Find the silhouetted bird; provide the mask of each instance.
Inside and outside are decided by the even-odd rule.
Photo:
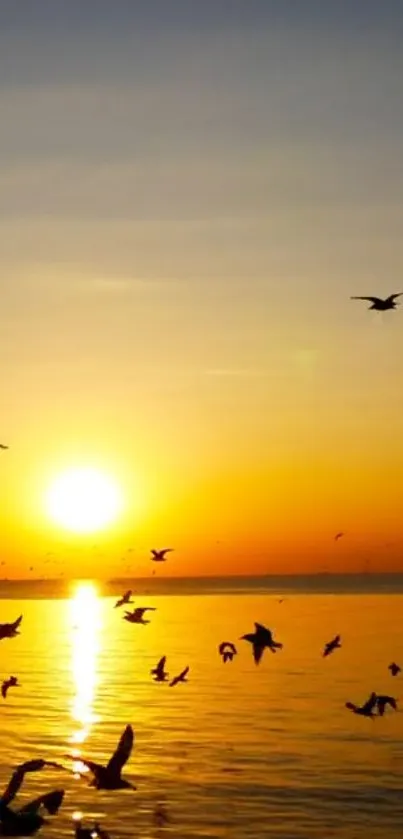
[[[361,706],[358,706],[353,703],[349,702],[345,702],[345,707],[351,710],[355,714],[373,718],[375,716],[374,711],[377,705],[377,695],[373,692],[365,704]]]
[[[178,676],[174,677],[170,683],[170,686],[174,686],[180,682],[185,682],[189,681],[186,678],[186,677],[190,669],[188,665]]]
[[[0,449],[3,450],[8,450],[9,448],[9,446],[2,444],[0,444]]]
[[[157,610],[153,607],[140,607],[142,608],[137,608],[131,613],[126,611],[123,619],[127,621],[132,623],[143,624],[148,624],[149,622],[148,620],[144,620],[143,617],[146,611],[153,611]]]
[[[377,695],[376,700],[376,707],[377,705],[379,715],[382,716],[384,715],[386,706],[388,705],[396,711],[397,711],[397,700],[394,698],[386,695]]]
[[[265,648],[269,648],[274,654],[277,649],[281,649],[283,645],[273,640],[272,632],[259,623],[255,623],[255,633],[246,634],[239,639],[241,640],[245,640],[251,643],[253,648],[253,656],[256,664],[259,663]]]
[[[132,590],[127,590],[123,596],[115,603],[115,608],[121,607],[123,605],[128,605],[134,603],[131,599],[132,594]]]
[[[337,649],[341,647],[341,637],[340,635],[336,635],[332,640],[325,645],[323,653],[323,657],[325,657],[332,653],[335,649]]]
[[[166,656],[163,656],[159,661],[156,667],[149,672],[156,678],[153,680],[160,682],[164,681],[168,678],[169,674],[165,670]]]
[[[364,300],[368,301],[373,304],[367,308],[374,310],[383,311],[391,309],[395,309],[397,305],[396,299],[403,294],[403,293],[397,293],[391,295],[385,299],[382,299],[375,296],[357,296],[351,297],[351,299],[358,300]]]
[[[0,624],[0,640],[7,638],[13,638],[19,634],[18,630],[20,626],[23,616],[21,615],[16,621],[12,623],[8,623]]]
[[[237,653],[236,648],[234,644],[230,642],[223,642],[219,645],[218,650],[221,657],[222,655],[223,663],[225,663],[232,660]]]
[[[94,777],[89,785],[98,789],[113,790],[128,788],[137,789],[129,782],[122,779],[121,774],[122,769],[129,758],[133,747],[134,739],[134,735],[132,727],[128,725],[123,732],[116,750],[108,763],[106,767],[81,757],[79,759],[92,773]],[[77,760],[75,757],[68,756],[70,759]]]
[[[86,828],[82,826],[81,818],[75,821],[75,839],[110,839],[109,834],[103,830],[101,828],[98,823],[95,823],[93,828]]]
[[[152,549],[151,552],[152,555],[151,560],[156,562],[159,561],[166,561],[166,553],[171,552],[175,549],[168,548],[166,549],[160,550],[156,550]]]
[[[1,688],[1,693],[4,699],[6,698],[8,690],[11,687],[20,687],[17,677],[13,676],[12,676],[8,679],[3,681]]]
[[[12,810],[9,806],[10,802],[14,799],[22,784],[26,773],[41,770],[47,766],[59,769],[64,768],[57,764],[40,759],[35,759],[21,765],[14,771],[7,787],[0,799],[0,835],[7,836],[32,836],[47,822],[38,812],[42,806],[50,815],[56,814],[61,806],[64,796],[64,790],[57,790],[44,794],[28,803],[17,811]]]
[[[388,666],[388,668],[390,671],[392,676],[394,676],[399,675],[397,674],[401,672],[401,667],[394,662]]]
[[[339,532],[335,535],[334,540],[335,541],[337,541],[344,536],[344,532]]]

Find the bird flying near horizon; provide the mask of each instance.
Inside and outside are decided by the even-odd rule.
[[[245,640],[252,644],[254,661],[258,665],[262,657],[265,648],[269,648],[275,654],[277,649],[282,649],[283,645],[273,640],[272,631],[260,624],[255,622],[255,633],[251,633],[241,636],[240,640]]]
[[[14,622],[8,623],[0,624],[0,640],[7,638],[11,638],[16,637],[19,633],[19,628],[22,621],[23,616],[21,614]]]
[[[6,699],[9,688],[14,687],[18,687],[22,686],[18,683],[18,678],[14,676],[10,676],[9,678],[3,681],[1,688],[1,693],[4,699]]]
[[[49,815],[55,815],[59,810],[64,798],[64,790],[56,790],[42,795],[26,804],[18,810],[11,809],[9,805],[17,794],[24,780],[26,773],[39,771],[47,766],[59,769],[64,769],[59,764],[41,759],[34,759],[19,765],[13,773],[6,789],[0,799],[0,835],[9,836],[29,836],[34,834],[44,825],[46,820],[38,813],[42,806]]]
[[[4,444],[1,444],[0,442],[0,450],[8,450],[9,448],[9,446]]]
[[[390,671],[392,676],[394,676],[399,675],[397,674],[401,672],[401,667],[394,662],[392,662],[388,667],[389,671]]]
[[[133,603],[134,601],[131,600],[132,592],[133,594],[132,590],[127,590],[117,601],[115,604],[114,608],[117,608],[122,606],[123,605],[128,605]]]
[[[176,685],[181,682],[186,682],[188,681],[186,677],[189,671],[189,666],[187,666],[180,674],[172,679],[169,686],[172,687]]]
[[[169,673],[165,671],[166,656],[163,656],[159,661],[155,668],[151,669],[150,673],[155,677],[154,681],[160,682],[165,681],[169,677]]]
[[[368,307],[371,310],[384,311],[392,309],[396,309],[397,305],[396,300],[400,295],[401,297],[403,293],[395,293],[384,299],[374,296],[354,296],[349,299],[356,300],[364,300],[368,301],[372,303],[372,305]]]
[[[127,621],[132,623],[143,624],[148,624],[150,621],[142,619],[146,611],[156,611],[155,607],[139,607],[131,612],[125,612],[123,619]]]
[[[336,649],[340,648],[341,646],[341,637],[340,635],[336,635],[332,640],[325,645],[323,653],[323,657],[327,657],[329,655]]]
[[[151,552],[152,556],[151,557],[151,561],[158,562],[166,561],[166,554],[170,552],[173,552],[174,549],[168,548],[160,550],[158,550],[152,549]]]
[[[237,655],[237,650],[235,646],[232,642],[221,642],[218,648],[219,653],[223,660],[223,663],[226,663],[228,661],[232,661],[235,655]]]
[[[127,788],[136,789],[135,786],[121,777],[122,770],[129,758],[134,744],[134,733],[131,725],[127,725],[122,734],[116,749],[106,766],[104,766],[93,761],[80,757],[79,759],[90,771],[93,775],[93,779],[89,785],[99,790],[114,790]],[[68,755],[68,758],[77,761],[75,757]]]

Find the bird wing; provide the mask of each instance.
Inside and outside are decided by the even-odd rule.
[[[163,656],[158,663],[157,667],[157,671],[163,672],[165,666],[166,660],[166,656]]]
[[[189,671],[189,666],[188,666],[180,673],[179,678],[182,680],[184,680]]]
[[[260,661],[264,650],[264,646],[258,643],[253,643],[253,654],[254,660],[257,665]]]
[[[351,299],[366,300],[375,303],[382,302],[380,298],[373,296],[354,296],[349,299]]]
[[[366,703],[362,706],[362,710],[366,712],[368,712],[372,710],[377,704],[377,697],[376,693],[372,692],[369,698]]]
[[[6,698],[7,692],[9,685],[6,681],[2,683],[1,689],[1,693],[4,699]]]
[[[116,750],[107,765],[107,770],[119,774],[130,756],[133,747],[134,739],[134,733],[132,728],[129,724],[123,732]]]
[[[122,603],[124,602],[123,598],[119,598],[115,604],[115,608],[119,607],[124,604]]]
[[[403,293],[394,293],[396,294],[391,294],[387,299],[388,301],[392,301],[397,298],[397,297],[402,296]]]
[[[78,758],[76,757],[71,758],[75,761],[78,761],[86,766],[93,774],[96,778],[105,771],[105,767],[95,762],[81,757]]]
[[[55,815],[59,810],[64,798],[64,790],[55,790],[55,791],[42,795],[22,807],[18,811],[19,814],[37,813],[42,805],[50,815]]]
[[[13,630],[17,630],[19,627],[21,623],[23,617],[21,614],[18,619],[17,617],[17,620],[9,625]]]
[[[267,629],[267,628],[260,624],[255,622],[255,628],[257,633],[261,635],[263,633],[270,643],[272,640],[272,634],[271,630]]]
[[[22,784],[26,773],[29,772],[41,770],[47,763],[41,759],[34,759],[18,766],[12,775],[9,783],[1,799],[2,803],[7,805],[16,795]]]

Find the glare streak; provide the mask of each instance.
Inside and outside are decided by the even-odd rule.
[[[81,583],[77,589],[70,603],[70,611],[72,627],[72,669],[75,688],[75,694],[72,705],[72,719],[79,725],[72,733],[70,740],[74,747],[71,754],[78,759],[74,765],[74,771],[82,773],[88,771],[79,759],[81,752],[79,747],[87,738],[92,725],[96,720],[93,711],[93,705],[97,681],[97,675],[96,668],[99,649],[99,632],[101,624],[100,615],[100,602],[94,585],[90,583]]]

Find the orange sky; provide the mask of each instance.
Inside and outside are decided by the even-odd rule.
[[[89,27],[81,6],[73,0],[68,19],[64,11],[36,19],[14,12],[0,31],[0,103],[5,127],[0,152],[1,205],[0,232],[0,441],[11,446],[0,454],[0,524],[3,570],[6,577],[50,574],[49,551],[70,573],[115,575],[128,567],[121,559],[132,546],[130,573],[150,573],[149,548],[169,545],[177,548],[160,574],[300,572],[326,570],[403,570],[402,490],[403,312],[373,313],[349,295],[400,292],[403,189],[401,158],[403,131],[399,85],[403,61],[393,19],[378,20],[376,6],[369,2],[364,32],[352,8],[343,21],[309,3],[306,16],[252,0],[246,20],[240,3],[230,18],[211,3],[190,17],[168,19],[118,2]],[[49,482],[68,467],[91,465],[103,470],[123,488],[125,513],[107,532],[82,537],[64,532],[48,519],[43,500]],[[332,536],[341,529],[347,535],[335,545]]]

